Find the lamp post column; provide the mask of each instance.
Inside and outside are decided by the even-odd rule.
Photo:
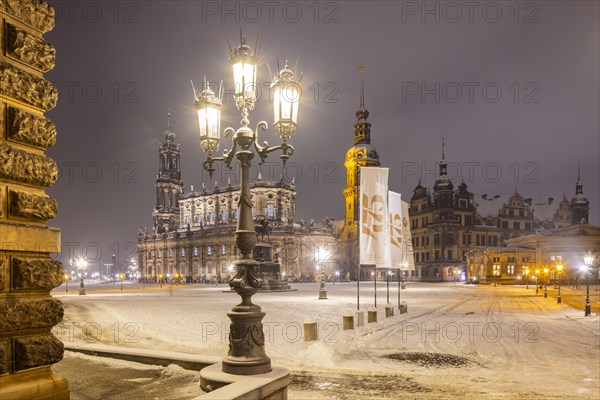
[[[585,311],[585,315],[586,317],[591,315],[590,293],[589,288],[589,280],[587,274],[586,275],[586,294]]]
[[[262,319],[265,314],[258,305],[252,303],[251,298],[262,284],[261,280],[255,275],[258,264],[251,256],[257,240],[252,215],[252,207],[250,191],[249,170],[253,154],[249,149],[252,139],[252,132],[247,127],[243,127],[236,133],[239,145],[243,148],[236,154],[240,163],[241,177],[241,194],[238,206],[239,210],[238,226],[236,232],[236,246],[241,254],[241,258],[234,262],[237,275],[228,283],[242,299],[241,303],[235,306],[227,314],[231,321],[229,339],[229,349],[227,357],[223,361],[223,372],[241,375],[250,375],[271,372],[271,359],[266,355],[264,347],[265,339],[263,330]]]

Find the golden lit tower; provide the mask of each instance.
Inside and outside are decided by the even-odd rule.
[[[348,260],[347,268],[351,272],[358,262],[357,241],[357,229],[359,201],[360,167],[364,166],[375,167],[380,166],[379,156],[377,151],[371,143],[371,123],[367,122],[369,114],[368,110],[364,107],[364,66],[361,64],[359,68],[361,73],[360,109],[356,112],[357,121],[354,125],[354,144],[347,152],[344,165],[347,172],[347,184],[344,190],[345,204],[345,217],[344,226],[341,233],[341,238],[343,242],[347,243],[346,253],[341,255]]]

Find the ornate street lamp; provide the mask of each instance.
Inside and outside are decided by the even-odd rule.
[[[589,255],[584,256],[584,265],[585,263],[584,272],[586,280],[586,296],[585,311],[585,315],[586,317],[591,315],[591,306],[590,301],[589,284],[588,273],[593,265],[594,257],[588,254]]]
[[[560,283],[560,274],[563,268],[564,268],[563,265],[558,265],[556,266],[557,274],[558,287],[557,296],[557,303],[560,304],[561,302],[561,293],[560,288],[561,290]]]
[[[541,270],[537,269],[535,271],[536,288],[536,294],[540,293],[539,292],[539,275],[540,271]]]
[[[549,270],[548,268],[544,268],[544,278],[545,276],[544,283],[544,298],[547,298],[547,292],[548,274]]]
[[[526,289],[529,289],[529,269],[527,268],[525,268],[524,273],[526,277]]]
[[[293,147],[286,142],[292,137],[297,127],[298,105],[301,93],[300,83],[293,72],[287,65],[275,76],[271,87],[274,97],[274,128],[282,142],[279,146],[270,147],[266,141],[262,146],[258,144],[258,129],[265,131],[268,127],[265,121],[259,121],[254,130],[249,127],[248,113],[255,107],[256,97],[258,56],[246,43],[242,36],[240,46],[230,51],[230,62],[233,68],[235,88],[234,101],[242,116],[241,125],[237,130],[229,127],[224,130],[224,136],[232,136],[232,148],[224,151],[222,157],[214,157],[212,153],[218,150],[220,142],[220,117],[222,105],[222,89],[216,95],[205,81],[203,92],[195,96],[195,107],[198,113],[200,148],[209,154],[203,166],[212,178],[214,161],[223,161],[229,169],[235,156],[239,162],[241,175],[240,196],[238,204],[238,219],[236,233],[236,244],[241,258],[235,262],[235,275],[229,282],[230,287],[235,290],[242,300],[240,304],[234,306],[228,314],[231,321],[228,356],[223,360],[223,372],[241,375],[250,375],[271,372],[271,360],[265,353],[262,320],[265,314],[258,305],[252,303],[251,298],[262,285],[262,280],[256,276],[258,263],[251,257],[257,240],[252,213],[249,172],[251,162],[254,156],[253,147],[260,159],[259,163],[264,162],[268,153],[281,150],[280,158],[285,166],[286,161],[293,153]]]

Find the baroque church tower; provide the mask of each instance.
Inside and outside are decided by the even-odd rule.
[[[347,260],[346,271],[348,272],[353,271],[358,264],[358,233],[360,178],[360,167],[380,167],[380,162],[378,152],[371,143],[371,123],[367,121],[369,113],[364,104],[364,65],[359,66],[361,74],[360,108],[355,114],[358,120],[354,125],[354,144],[347,152],[344,165],[347,173],[347,183],[343,192],[345,199],[345,218],[340,238],[345,245],[343,258]]]
[[[574,224],[582,223],[583,222],[588,223],[589,205],[589,201],[583,193],[583,186],[581,180],[580,170],[580,166],[578,166],[578,176],[576,184],[576,190],[575,197],[571,200],[572,222]]]
[[[156,190],[156,206],[153,212],[154,228],[155,233],[163,233],[175,230],[178,226],[179,216],[179,206],[178,202],[183,190],[183,182],[181,178],[180,163],[180,144],[175,142],[175,133],[172,128],[171,123],[171,116],[169,112],[167,129],[164,133],[164,141],[159,144],[159,170],[155,184]]]

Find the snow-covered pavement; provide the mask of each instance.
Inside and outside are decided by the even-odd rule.
[[[274,362],[291,368],[293,372],[289,398],[303,399],[318,398],[396,398],[439,399],[453,398],[600,399],[600,318],[596,315],[584,319],[583,312],[535,294],[532,288],[409,283],[402,293],[402,300],[408,302],[408,314],[385,318],[385,282],[378,286],[378,322],[350,331],[342,331],[342,314],[353,314],[356,308],[356,283],[328,285],[328,300],[318,300],[318,284],[296,284],[296,292],[260,293],[252,298],[267,314],[263,322],[267,342],[266,351]],[[90,290],[86,297],[53,293],[65,303],[65,320],[55,330],[55,334],[65,342],[105,343],[114,345],[213,355],[226,354],[228,321],[226,313],[240,299],[233,293],[225,293],[226,285],[216,286],[187,286],[171,288],[103,293]],[[303,324],[308,318],[318,321],[319,341],[303,342]],[[361,285],[361,310],[373,309],[373,282]],[[397,303],[397,289],[393,284],[390,293],[391,304]]]

